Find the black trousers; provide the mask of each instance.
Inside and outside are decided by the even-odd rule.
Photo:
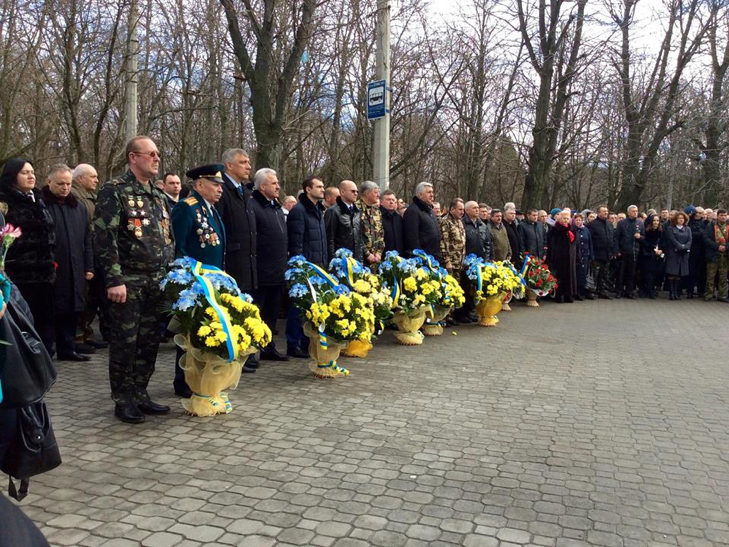
[[[75,339],[78,313],[69,312],[67,313],[57,313],[55,316],[55,330],[56,350],[58,357],[65,357],[75,352]]]
[[[596,286],[596,293],[605,295],[609,291],[610,283],[610,278],[609,280],[610,272],[609,261],[595,260],[592,263],[593,274]]]
[[[261,317],[265,324],[273,331],[275,327],[280,311],[284,285],[268,285],[266,286],[261,286],[251,291],[251,295],[255,304],[259,307]],[[272,339],[270,344],[263,350],[266,351],[275,349],[275,344]]]
[[[696,287],[696,291],[701,297],[706,291],[706,282],[707,278],[706,271],[706,261],[704,253],[697,252],[689,254],[689,273],[688,277],[684,278],[685,283],[685,287],[690,294]]]
[[[460,281],[460,285],[464,292],[465,298],[464,305],[460,308],[456,310],[454,316],[458,319],[468,317],[475,308],[475,303],[474,298],[471,293],[471,281],[468,277],[465,271],[461,274]]]
[[[618,285],[615,290],[619,294],[628,294],[633,292],[635,287],[636,257],[632,254],[623,254],[620,258],[620,267]]]
[[[17,283],[16,285],[23,297],[26,301],[32,313],[34,326],[40,337],[46,349],[51,356],[53,355],[53,346],[55,339],[55,330],[54,295],[52,283]]]

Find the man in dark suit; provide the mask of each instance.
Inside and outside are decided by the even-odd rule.
[[[225,169],[223,176],[223,193],[216,207],[222,218],[227,237],[225,251],[225,271],[235,279],[242,292],[251,293],[257,288],[256,219],[250,200],[251,190],[248,185],[251,168],[249,156],[243,149],[227,149],[222,156]],[[258,366],[258,361],[254,353],[248,359],[242,372],[252,373]]]
[[[223,164],[211,164],[189,170],[186,174],[193,182],[194,188],[189,197],[178,202],[173,209],[171,216],[172,227],[175,238],[176,256],[181,257],[188,256],[207,265],[224,269],[224,254],[226,235],[221,217],[214,207],[222,195],[222,176]],[[176,394],[187,399],[193,395],[185,381],[184,373],[178,364],[184,353],[178,346],[173,386]]]

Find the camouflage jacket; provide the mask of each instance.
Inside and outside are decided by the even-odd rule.
[[[461,220],[454,217],[449,213],[441,219],[440,223],[441,237],[440,248],[441,246],[442,266],[457,271],[461,269],[465,255],[465,247],[466,239],[465,228]]]
[[[384,230],[381,213],[378,206],[369,206],[360,200],[357,206],[361,213],[360,222],[363,244],[363,254],[365,259],[368,254],[383,254],[385,249]]]
[[[95,248],[99,265],[102,269],[106,288],[122,285],[130,275],[157,273],[166,268],[175,255],[170,224],[170,217],[164,194],[152,185],[145,187],[130,171],[126,174],[104,185],[98,195],[93,226]]]

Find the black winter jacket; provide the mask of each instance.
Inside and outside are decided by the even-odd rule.
[[[303,255],[309,262],[328,268],[327,234],[324,219],[324,207],[320,202],[315,204],[303,192],[299,197],[299,203],[294,206],[289,213],[287,219],[288,245],[289,257]]]
[[[385,248],[385,252],[396,250],[399,254],[403,254],[404,250],[403,227],[403,220],[401,215],[396,211],[389,211],[380,205],[381,216],[384,230]]]
[[[521,266],[522,262],[522,256],[523,250],[518,232],[518,222],[515,220],[510,223],[505,220],[502,223],[506,230],[511,248],[512,252],[511,260],[516,266]]]
[[[242,193],[237,189],[228,175],[224,174],[223,194],[215,206],[222,219],[226,235],[225,266],[226,272],[234,278],[242,291],[249,291],[257,287],[257,267],[256,220],[250,200],[251,194],[250,189],[245,186],[242,187]]]
[[[287,223],[280,204],[276,201],[267,200],[260,191],[254,189],[251,200],[251,206],[255,215],[257,234],[256,238],[257,252],[257,274],[259,286],[284,285],[284,274],[287,267],[288,249],[288,242]]]
[[[16,239],[7,253],[5,265],[6,273],[15,284],[43,283],[53,283],[56,276],[54,251],[56,242],[53,219],[41,197],[41,192],[34,188],[32,192],[33,196],[22,193],[13,187],[0,187],[0,202],[6,203],[8,208],[4,221],[22,230],[22,236]]]
[[[333,258],[336,251],[341,248],[346,248],[353,252],[353,258],[361,262],[363,259],[363,242],[361,232],[361,215],[360,211],[354,203],[351,210],[339,196],[336,201],[335,205],[326,210],[324,217],[327,235],[328,251],[328,256]]]
[[[644,229],[643,222],[638,219],[627,218],[619,221],[614,236],[614,246],[619,253],[629,255],[634,254],[637,256],[640,246],[640,241],[634,237],[636,233],[640,233],[644,238]]]
[[[590,232],[595,260],[603,262],[609,262],[616,253],[614,245],[614,228],[610,222],[606,219],[596,218],[586,225]]]
[[[46,187],[42,189],[42,197],[50,214],[53,218],[56,242],[55,253],[55,261],[58,265],[54,285],[54,308],[59,313],[83,312],[85,303],[85,272],[94,272],[92,240],[86,207],[72,193],[61,201]]]
[[[466,235],[466,257],[470,254],[474,254],[488,261],[493,261],[494,257],[494,252],[493,248],[491,231],[487,224],[478,218],[474,222],[466,214],[463,219]]]
[[[541,223],[536,222],[532,223],[527,220],[519,223],[517,230],[519,236],[522,253],[527,253],[537,258],[544,259],[544,231]]]
[[[411,256],[414,249],[421,249],[434,257],[439,261],[441,260],[440,245],[440,230],[438,222],[432,212],[432,207],[421,200],[416,196],[408,207],[403,217],[403,227],[405,247],[405,254]]]

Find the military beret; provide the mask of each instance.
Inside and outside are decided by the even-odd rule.
[[[219,183],[223,183],[222,174],[225,168],[223,164],[208,164],[191,169],[186,172],[186,176],[193,181],[202,178],[210,180]]]

